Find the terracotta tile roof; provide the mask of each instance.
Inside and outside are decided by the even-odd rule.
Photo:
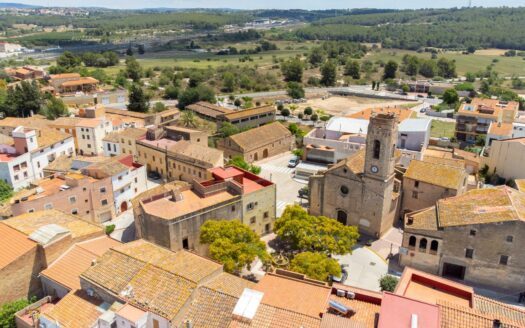
[[[477,98],[473,98],[470,104],[464,103],[461,106],[458,111],[458,114],[463,115],[479,117],[484,117],[494,119],[498,119],[500,116],[500,112],[504,112],[511,111],[517,112],[519,108],[519,103],[514,101],[505,102],[495,99]],[[468,110],[470,108],[473,110]]]
[[[348,318],[363,325],[363,327],[371,328],[375,328],[375,324],[376,316],[379,314],[381,307],[380,305],[365,301],[356,299],[349,299],[345,297],[339,297],[334,294],[330,295],[330,300],[333,300],[354,310],[355,314]]]
[[[440,227],[490,223],[521,220],[525,220],[525,193],[523,193],[508,187],[500,187],[496,188],[492,188],[472,190],[462,195],[445,199],[439,200],[437,204],[438,212],[438,223]]]
[[[354,320],[331,314],[332,313],[325,313],[322,318],[320,328],[365,328],[370,327],[360,322]],[[375,326],[370,326],[373,327]]]
[[[0,250],[0,269],[4,268],[13,262],[20,257],[34,250],[36,251],[37,243],[32,241],[33,240],[28,239],[26,235],[3,223],[7,221],[2,221],[0,224]]]
[[[406,214],[405,223],[406,228],[411,229],[422,230],[437,231],[438,227],[436,213],[436,209],[434,205],[432,207],[418,211]],[[408,223],[411,221],[413,223]]]
[[[488,315],[491,315],[497,318],[503,318],[506,322],[506,320],[517,323],[521,326],[525,328],[525,310],[514,306],[499,302],[489,298],[474,294],[473,299],[473,303],[472,307],[477,310]]]
[[[146,129],[138,128],[127,128],[123,130],[119,132],[118,131],[118,136],[128,138],[137,139],[145,135],[146,133]]]
[[[183,160],[181,161],[203,162],[209,165],[210,168],[218,164],[224,164],[220,161],[223,157],[223,151],[208,147],[188,141],[179,141],[174,145],[168,148],[168,156],[173,158]]]
[[[68,81],[62,83],[61,86],[62,87],[77,86],[87,84],[96,84],[100,82],[98,80],[91,77],[83,77],[85,78],[80,78],[76,80]]]
[[[292,311],[282,308],[261,304],[252,322],[243,322],[236,320],[232,320],[228,328],[289,328],[293,327],[312,328],[316,328],[320,327],[321,319],[318,317],[314,317]]]
[[[345,166],[352,172],[356,175],[362,174],[364,173],[365,159],[366,153],[365,149],[361,149],[352,155],[340,161],[327,170],[327,172],[332,171],[341,167]]]
[[[282,276],[266,274],[253,289],[264,292],[262,303],[300,313],[313,317],[318,318],[320,314],[325,312],[331,291],[330,287],[319,285]]]
[[[245,279],[240,278],[231,274],[223,272],[216,277],[211,280],[207,282],[202,285],[212,290],[216,291],[232,296],[236,297],[240,297],[244,289],[247,288],[253,289],[256,284]]]
[[[141,261],[152,264],[162,269],[181,276],[191,281],[198,283],[212,275],[218,271],[222,271],[222,265],[216,262],[187,251],[182,251],[174,252],[141,239],[114,248],[116,251]],[[230,282],[235,282],[232,278]],[[227,276],[236,277],[231,275]]]
[[[48,266],[49,267],[40,273],[42,275],[72,290],[81,289],[79,276],[92,265],[92,262],[112,247],[119,245],[121,243],[106,236],[102,236],[88,241],[76,244],[60,257]]]
[[[136,196],[131,201],[134,208],[140,206],[140,201],[152,197],[169,192],[178,190],[183,189],[189,189],[190,185],[186,182],[180,181],[174,181],[159,185],[151,189],[147,190],[140,194]]]
[[[101,140],[108,142],[117,143],[118,143],[120,139],[119,137],[119,133],[117,132],[113,132],[108,134]]]
[[[270,124],[264,125],[260,127],[254,128],[249,130],[229,137],[229,139],[236,144],[245,151],[249,151],[261,147],[278,140],[285,138],[290,138],[292,135],[290,131],[279,122],[275,122]]]
[[[220,115],[225,114],[233,113],[234,111],[232,110],[206,102],[197,102],[199,103],[192,104],[188,106],[186,106],[186,109],[191,110],[202,115],[210,117],[215,118]]]
[[[102,173],[102,177],[108,177],[112,177],[126,171],[127,172],[129,167],[118,161],[116,157],[112,157],[105,160],[105,161],[94,163],[82,169],[82,173],[83,171],[85,175],[88,172],[95,172]],[[94,175],[99,178],[101,177],[99,174]]]
[[[37,136],[38,148],[32,151],[34,153],[42,149],[58,143],[67,139],[72,138],[72,135],[50,128],[41,128],[39,133]]]
[[[48,120],[44,118],[34,116],[32,117],[23,118],[13,117],[7,117],[0,120],[0,127],[12,127],[14,128],[20,126],[29,126],[38,129],[49,126],[53,121]]]
[[[488,315],[468,307],[462,307],[450,302],[442,301],[438,301],[438,305],[440,312],[440,322],[442,328],[494,328],[494,320],[497,319],[501,321],[501,325],[500,328],[516,328],[523,327],[523,325],[517,324],[494,316]]]
[[[22,214],[1,222],[27,235],[31,234],[35,231],[44,226],[51,224],[55,224],[67,229],[71,232],[73,239],[84,239],[87,237],[92,237],[104,235],[102,227],[84,220],[79,217],[72,215],[53,209],[49,210],[46,210]]]
[[[43,313],[43,316],[59,323],[60,327],[69,328],[82,328],[91,327],[101,314],[99,307],[103,302],[100,300],[86,295],[84,291],[76,291],[69,293],[54,306],[50,308],[47,312]]]
[[[231,113],[220,115],[221,117],[219,118],[225,119],[229,121],[235,120],[262,114],[265,113],[275,113],[276,111],[275,107],[273,106],[263,106],[259,107],[236,111],[231,112]]]
[[[500,136],[508,137],[512,136],[513,127],[513,123],[506,123],[492,122],[489,127],[488,134]]]
[[[407,119],[417,116],[417,114],[413,111],[411,109],[398,107],[382,107],[378,108],[370,108],[345,116],[352,118],[370,120],[371,115],[378,113],[394,113],[399,122],[401,122]]]
[[[420,161],[418,160],[412,160],[409,165],[404,177],[410,179],[446,188],[458,190],[462,185],[466,176],[466,172],[463,168],[459,168],[456,166],[452,166]]]
[[[80,74],[78,73],[64,73],[62,74],[51,74],[50,77],[52,79],[56,79],[73,78],[80,78]]]
[[[518,190],[522,192],[525,192],[525,179],[516,179],[515,182]]]
[[[465,160],[459,159],[440,157],[428,156],[425,152],[425,155],[423,159],[424,162],[429,163],[439,164],[452,166],[460,168],[464,168],[465,166]]]

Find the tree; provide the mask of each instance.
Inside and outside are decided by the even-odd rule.
[[[130,57],[126,58],[126,73],[127,77],[131,79],[135,82],[141,81],[140,80],[143,75],[143,70],[142,68],[138,62],[134,57]]]
[[[394,79],[396,77],[396,73],[398,68],[398,64],[395,61],[391,60],[389,61],[388,61],[384,68],[384,72],[383,77],[384,80],[390,79]]]
[[[74,68],[80,65],[81,63],[81,58],[75,55],[71,52],[69,51],[65,51],[64,53],[57,58],[57,65],[66,69],[69,69]]]
[[[416,76],[418,73],[420,64],[418,58],[415,56],[410,56],[407,60],[407,62],[405,66],[405,73],[410,76]]]
[[[222,77],[223,86],[222,91],[225,92],[232,92],[235,90],[236,82],[234,74],[230,72],[225,72]]]
[[[39,113],[42,108],[43,100],[40,90],[36,81],[28,82],[30,81],[23,81],[14,88],[8,89],[4,105],[2,106],[4,111],[6,112],[8,116],[14,116],[25,117]]]
[[[135,83],[131,86],[129,94],[129,103],[127,107],[129,111],[140,112],[145,113],[149,111],[149,96],[145,94],[145,93],[141,86]]]
[[[165,111],[167,108],[165,104],[161,102],[156,102],[153,109],[155,113],[156,112],[157,113]]]
[[[300,158],[303,158],[304,154],[304,150],[302,149],[294,149],[292,152],[292,154]]]
[[[296,99],[304,98],[305,96],[305,92],[301,84],[297,82],[288,82],[287,87],[287,93],[291,98]]]
[[[310,120],[314,122],[317,122],[319,118],[317,114],[313,113],[315,114],[313,114],[310,116]]]
[[[325,254],[321,253],[308,252],[304,252],[295,256],[290,263],[290,270],[296,272],[304,274],[310,278],[322,281],[328,281],[330,276],[341,276],[341,268],[337,260],[330,258]]]
[[[224,270],[231,273],[238,272],[246,267],[250,267],[251,264],[257,257],[263,262],[268,262],[270,258],[267,252],[265,243],[259,239],[259,236],[246,225],[242,224],[239,220],[208,220],[200,227],[200,242],[209,245],[209,251],[211,258],[223,264]]]
[[[467,53],[472,54],[474,54],[476,50],[477,50],[475,46],[469,46],[467,49]]]
[[[137,47],[138,54],[142,54],[141,55],[145,53],[145,48],[143,44],[141,44],[137,46]]]
[[[281,71],[284,77],[287,82],[300,82],[302,81],[303,69],[303,64],[300,59],[296,58],[290,58],[289,60],[281,64]]]
[[[321,68],[321,73],[322,77],[321,80],[321,84],[325,86],[331,86],[335,85],[337,78],[337,67],[333,60],[332,62],[331,60],[323,64]]]
[[[345,67],[345,75],[351,76],[354,79],[360,79],[360,65],[358,61],[354,60],[347,60]]]
[[[436,75],[437,67],[435,60],[422,60],[419,67],[419,73],[423,76],[428,78],[432,78]]]
[[[225,122],[223,123],[222,123],[221,127],[218,131],[221,136],[221,137],[225,138],[238,133],[241,132],[239,128],[229,122]]]
[[[23,309],[33,302],[33,300],[26,300],[22,299],[16,301],[4,303],[0,309],[0,327],[5,328],[16,328],[17,326],[15,322],[15,313]]]
[[[309,116],[313,114],[313,110],[312,107],[306,107],[303,112],[304,112],[304,114]]]
[[[325,58],[325,54],[322,48],[318,47],[312,49],[308,57],[308,59],[309,63],[313,66],[317,66],[324,62]]]
[[[457,76],[456,71],[456,65],[454,61],[453,60],[449,60],[443,57],[438,60],[437,64],[438,70],[438,75],[443,77],[446,78],[452,78]]]
[[[289,115],[291,114],[289,109],[285,108],[281,111],[281,115],[285,117],[291,116]]]
[[[250,172],[254,174],[258,174],[261,172],[261,168],[258,166],[252,165],[246,162],[242,156],[234,156],[233,158],[229,160],[227,164],[235,166]]]
[[[194,128],[196,128],[198,124],[197,125],[197,120],[195,115],[193,111],[189,110],[186,110],[182,112],[182,113],[179,120],[181,124],[185,127]]]
[[[67,107],[62,100],[62,99],[52,96],[47,100],[46,104],[43,109],[43,113],[46,117],[47,119],[52,120],[56,119],[56,118],[65,116],[69,115],[69,112]]]
[[[442,99],[443,97],[443,102],[449,105],[451,105],[455,104],[459,101],[459,97],[458,92],[454,89],[447,89],[443,94]]]
[[[353,247],[357,241],[359,235],[356,227],[344,225],[336,220],[323,216],[317,216],[309,215],[305,209],[298,205],[294,205],[287,207],[281,217],[275,221],[274,231],[281,240],[289,245],[293,250],[302,251],[320,252],[328,254],[344,254],[351,253]]]
[[[3,202],[8,199],[12,197],[13,193],[13,189],[12,186],[7,183],[3,180],[0,180],[0,202]]]
[[[126,53],[126,55],[129,56],[133,56],[134,54],[133,50],[131,46],[131,45],[127,48]]]
[[[381,277],[379,281],[381,290],[384,291],[393,292],[395,289],[398,283],[399,279],[393,276],[389,275],[385,275]]]
[[[177,99],[180,91],[179,88],[173,85],[170,85],[166,87],[164,93],[164,98],[167,99]]]
[[[205,85],[201,84],[196,87],[192,87],[188,88],[183,92],[179,95],[178,100],[179,98],[178,108],[182,109],[191,104],[196,103],[200,101],[206,101],[212,103],[216,102],[214,90],[209,87]]]

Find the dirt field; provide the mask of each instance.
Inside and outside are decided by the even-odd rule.
[[[321,110],[329,114],[336,116],[345,116],[372,107],[390,107],[406,105],[406,101],[387,100],[361,97],[350,96],[348,97],[333,96],[323,100],[322,98],[309,99],[306,103],[299,104],[298,107],[301,110],[309,106],[316,110]]]

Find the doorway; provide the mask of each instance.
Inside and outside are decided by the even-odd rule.
[[[121,213],[127,211],[128,209],[128,205],[126,201],[123,201],[120,206],[120,209]]]
[[[442,276],[444,277],[448,277],[463,280],[464,278],[466,269],[465,266],[457,265],[449,263],[444,263],[443,266]]]
[[[263,152],[263,158],[267,158],[269,156],[269,152],[268,149],[264,149]]]
[[[337,213],[337,221],[344,225],[347,225],[347,214],[346,212],[342,210],[338,210]]]
[[[184,238],[182,242],[183,246],[183,249],[189,250],[189,242],[188,238]]]

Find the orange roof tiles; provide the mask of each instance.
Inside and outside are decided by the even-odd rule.
[[[82,328],[91,327],[101,314],[98,308],[103,302],[92,297],[88,297],[84,291],[75,291],[68,294],[59,302],[42,315],[50,319],[59,323],[60,327],[69,328]]]
[[[26,235],[0,222],[0,268],[1,269],[7,266],[13,262],[20,257],[36,249],[37,243],[32,241],[28,239]]]
[[[459,190],[463,184],[467,174],[464,168],[455,166],[452,166],[416,160],[411,160],[404,177],[406,178],[450,189]]]
[[[80,78],[80,74],[78,73],[64,73],[62,74],[51,74],[50,77],[52,79],[56,79],[73,78]]]
[[[513,127],[513,123],[508,123],[492,122],[489,127],[488,134],[493,135],[508,137],[512,136]]]
[[[262,107],[257,107],[243,110],[235,111],[228,113],[220,115],[222,119],[223,118],[229,121],[231,121],[248,117],[265,113],[275,113],[276,111],[275,107],[273,106],[260,106]]]
[[[100,82],[96,79],[90,77],[86,77],[84,78],[80,78],[77,80],[67,81],[61,84],[61,87],[66,87],[83,85],[88,84],[96,84]]]
[[[371,120],[370,119],[371,116],[376,113],[392,113],[396,114],[398,121],[401,122],[409,118],[417,116],[415,112],[408,108],[394,107],[382,107],[380,108],[370,108],[345,116],[351,118]]]
[[[313,317],[319,317],[320,314],[325,312],[331,291],[330,287],[319,285],[282,276],[266,274],[253,289],[264,292],[262,303],[296,312]]]

